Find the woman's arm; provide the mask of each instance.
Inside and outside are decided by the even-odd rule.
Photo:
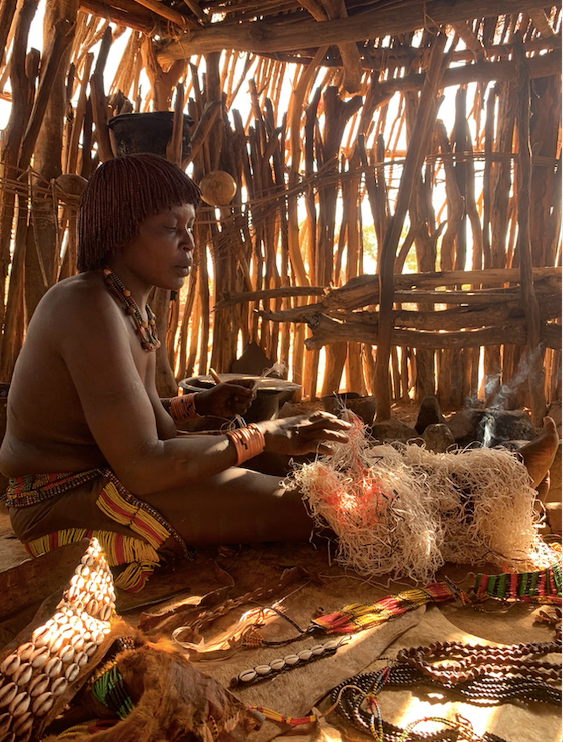
[[[206,479],[236,464],[237,456],[234,445],[227,436],[188,436],[166,440],[159,440],[154,410],[147,389],[154,384],[154,355],[143,351],[127,323],[127,319],[110,297],[90,287],[89,291],[79,292],[54,312],[60,327],[55,336],[59,351],[76,387],[88,426],[105,459],[126,487],[139,496],[183,486]],[[295,455],[315,451],[319,440],[346,440],[347,424],[328,415],[302,424],[300,417],[258,424],[266,439],[266,449]]]

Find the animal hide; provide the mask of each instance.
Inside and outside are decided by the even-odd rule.
[[[181,742],[200,740],[204,742],[240,742],[261,725],[260,715],[253,712],[213,679],[197,670],[166,640],[148,643],[138,631],[135,635],[135,649],[123,651],[116,658],[116,663],[134,707],[127,717],[110,728],[91,734],[83,734],[72,739],[76,742]],[[108,718],[112,713],[87,691],[75,700],[78,707],[74,714],[76,719],[79,710],[83,719]],[[55,742],[57,737],[50,736],[44,742]]]

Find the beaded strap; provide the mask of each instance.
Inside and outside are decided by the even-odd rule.
[[[123,678],[116,665],[115,659],[102,668],[102,672],[97,677],[90,687],[92,695],[101,703],[122,719],[126,718],[133,709],[134,705],[127,689]]]
[[[267,664],[262,664],[243,671],[237,676],[231,679],[230,687],[246,686],[270,679],[274,676],[304,665],[330,655],[334,655],[341,646],[349,641],[349,637],[342,637],[338,639],[332,639],[323,644],[318,644],[300,651],[295,654],[286,655],[285,657],[272,660]]]
[[[265,447],[265,441],[263,432],[253,423],[245,427],[240,428],[227,432],[226,434],[235,446],[237,457],[236,466],[240,465],[241,463],[254,457],[261,453]]]
[[[169,412],[171,416],[176,424],[184,422],[190,419],[203,417],[197,412],[195,405],[195,398],[198,393],[189,393],[181,396],[177,396],[171,399],[170,403]]]
[[[541,604],[549,603],[561,605],[562,599],[562,584],[561,545],[552,543],[553,561],[549,567],[541,571],[495,575],[477,573],[474,589],[478,599],[494,598],[509,601],[518,601]]]

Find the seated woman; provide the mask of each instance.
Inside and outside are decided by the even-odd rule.
[[[159,400],[155,384],[155,351],[159,346],[153,315],[146,301],[153,287],[179,291],[189,273],[194,249],[192,230],[200,197],[198,188],[183,171],[160,157],[144,154],[116,158],[101,165],[88,182],[80,206],[78,260],[79,274],[54,285],[44,296],[30,322],[24,346],[18,358],[8,398],[8,427],[0,452],[0,470],[12,479],[5,497],[15,533],[33,556],[94,534],[100,541],[111,566],[124,565],[115,585],[130,590],[139,590],[167,550],[186,556],[187,548],[222,544],[308,539],[313,528],[298,491],[282,488],[279,478],[239,466],[264,451],[290,456],[331,451],[327,443],[347,441],[348,424],[326,413],[262,422],[220,435],[177,435],[176,423],[201,413],[227,417],[247,411],[254,393],[240,384],[221,384],[210,390],[169,400]]]

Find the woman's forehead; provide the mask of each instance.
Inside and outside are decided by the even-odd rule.
[[[163,209],[146,218],[148,219],[153,218],[166,217],[172,215],[180,218],[189,219],[195,217],[195,208],[193,204],[189,203],[171,206]]]

